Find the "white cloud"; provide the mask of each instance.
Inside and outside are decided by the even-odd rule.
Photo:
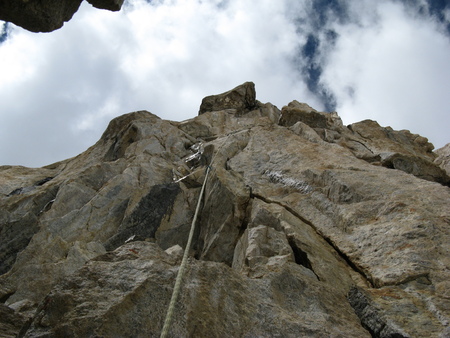
[[[366,119],[376,120],[382,125],[390,125],[395,129],[409,129],[413,132],[426,136],[438,146],[442,146],[449,141],[448,132],[450,125],[448,106],[449,102],[448,89],[450,85],[450,69],[448,65],[448,55],[450,55],[450,46],[448,38],[439,33],[439,29],[432,20],[427,21],[409,15],[400,4],[385,2],[377,6],[376,11],[378,22],[362,29],[353,24],[340,27],[336,27],[340,36],[336,47],[330,55],[324,76],[326,83],[335,93],[338,103],[338,110],[346,123],[351,123]],[[369,11],[367,15],[373,17],[373,11]]]
[[[291,56],[295,42],[295,26],[283,18],[286,8],[285,2],[259,1],[257,11],[251,2],[230,1],[228,5],[219,8],[220,1],[201,2],[196,0],[164,1],[152,6],[144,1],[132,1],[118,13],[96,10],[84,3],[71,21],[61,29],[50,34],[35,34],[16,28],[12,37],[0,47],[4,76],[0,85],[1,121],[4,130],[0,136],[1,144],[11,144],[10,148],[2,147],[0,151],[0,164],[41,165],[75,155],[94,143],[112,117],[135,110],[147,109],[163,118],[181,120],[195,116],[203,96],[224,91],[246,81],[256,81],[259,99],[284,104],[302,95],[304,88],[300,80],[290,80],[291,67],[286,61]]]
[[[313,32],[324,38],[324,33],[315,31],[310,20],[312,2],[260,0],[256,7],[253,1],[160,0],[152,5],[142,0],[129,0],[120,12],[99,11],[84,2],[71,21],[60,30],[47,34],[35,34],[13,27],[10,37],[0,47],[0,151],[0,164],[45,165],[80,153],[96,141],[113,117],[136,110],[146,109],[165,119],[182,120],[195,116],[203,96],[222,92],[246,81],[255,81],[258,100],[283,106],[295,98],[321,110],[323,105],[315,94],[309,92],[299,70],[299,48],[305,43],[307,34]],[[440,134],[444,144],[445,108],[448,103],[444,93],[448,87],[449,67],[445,61],[450,43],[438,32],[437,25],[407,14],[400,5],[393,5],[388,1],[376,2],[363,0],[351,2],[350,21],[329,20],[326,28],[334,29],[340,34],[335,46],[322,44],[319,58],[324,70],[322,82],[333,91],[338,100],[338,111],[348,123],[367,118],[377,119],[381,124],[410,129],[429,137]]]

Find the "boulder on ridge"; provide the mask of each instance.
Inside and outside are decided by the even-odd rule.
[[[202,101],[199,111],[199,115],[203,114],[207,112],[217,111],[229,109],[235,109],[237,114],[242,114],[249,111],[253,110],[256,106],[256,97],[255,86],[253,82],[247,82],[231,90],[221,94],[209,96],[205,97]]]

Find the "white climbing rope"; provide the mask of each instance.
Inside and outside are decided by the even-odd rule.
[[[161,338],[166,338],[169,332],[170,327],[176,302],[181,288],[181,284],[183,276],[187,262],[190,249],[195,229],[195,226],[201,203],[211,166],[219,152],[222,148],[228,139],[230,135],[234,134],[236,133],[231,133],[227,135],[222,143],[211,159],[209,164],[206,165],[206,171],[205,176],[200,193],[196,208],[192,222],[187,244],[185,248],[182,260],[176,279],[174,288],[167,312],[162,331],[161,332]],[[191,175],[190,174],[176,181],[176,183]]]
[[[182,260],[177,276],[174,288],[169,306],[164,323],[160,338],[164,338],[167,337],[170,327],[176,302],[179,294],[182,280],[184,272],[187,262],[191,244],[193,237],[197,218],[205,188],[210,169],[210,165],[206,165],[206,172],[202,187],[200,193],[197,205],[193,219],[188,239],[184,252]]]

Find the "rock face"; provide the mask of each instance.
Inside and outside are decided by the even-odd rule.
[[[342,121],[336,113],[331,114],[318,112],[306,104],[294,101],[283,107],[279,125],[290,127],[298,133],[303,135],[313,142],[318,139],[317,134],[324,142],[336,143],[348,149],[358,158],[373,164],[404,171],[426,180],[438,182],[445,185],[450,186],[450,179],[444,167],[439,167],[439,163],[434,163],[439,153],[433,153],[434,146],[424,137],[411,133],[407,130],[396,131],[389,127],[381,127],[376,121],[368,120],[352,124],[347,127],[343,126]],[[312,127],[315,133],[308,132]]]
[[[49,32],[61,28],[65,22],[70,20],[81,4],[82,0],[60,0],[56,1],[50,0],[5,0],[0,2],[0,20],[11,22],[28,30],[34,32]],[[89,2],[95,7],[102,9],[106,9],[116,11],[120,10],[124,0],[90,0]]]
[[[448,143],[448,144],[441,148],[435,151],[438,156],[435,160],[435,163],[445,170],[448,176],[449,175],[450,177],[450,143]]]
[[[123,4],[124,0],[87,0],[91,5],[97,8],[102,9],[106,9],[112,11],[119,11],[121,8]]]
[[[226,93],[204,99],[198,117],[182,122],[165,121],[146,111],[134,112],[114,119],[96,144],[79,156],[41,168],[0,166],[0,262],[0,332],[6,337],[86,337],[91,336],[152,337],[160,334],[205,173],[205,165],[211,165],[187,269],[169,335],[176,337],[448,337],[450,314],[450,192],[447,173],[439,167],[431,144],[424,137],[382,127],[373,121],[365,121],[345,127],[337,114],[322,113],[294,100],[280,111],[273,104],[256,102],[253,83],[247,83]]]

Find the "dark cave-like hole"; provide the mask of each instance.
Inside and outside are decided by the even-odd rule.
[[[296,243],[294,238],[289,238],[288,240],[291,247],[293,251],[295,260],[296,263],[305,267],[313,271],[313,269],[308,257],[307,253],[300,249]]]
[[[5,294],[1,297],[0,298],[0,303],[4,303],[3,304],[13,295],[14,295],[15,292],[13,291]]]
[[[41,186],[53,179],[55,177],[47,177],[38,181],[33,185],[37,186]]]

